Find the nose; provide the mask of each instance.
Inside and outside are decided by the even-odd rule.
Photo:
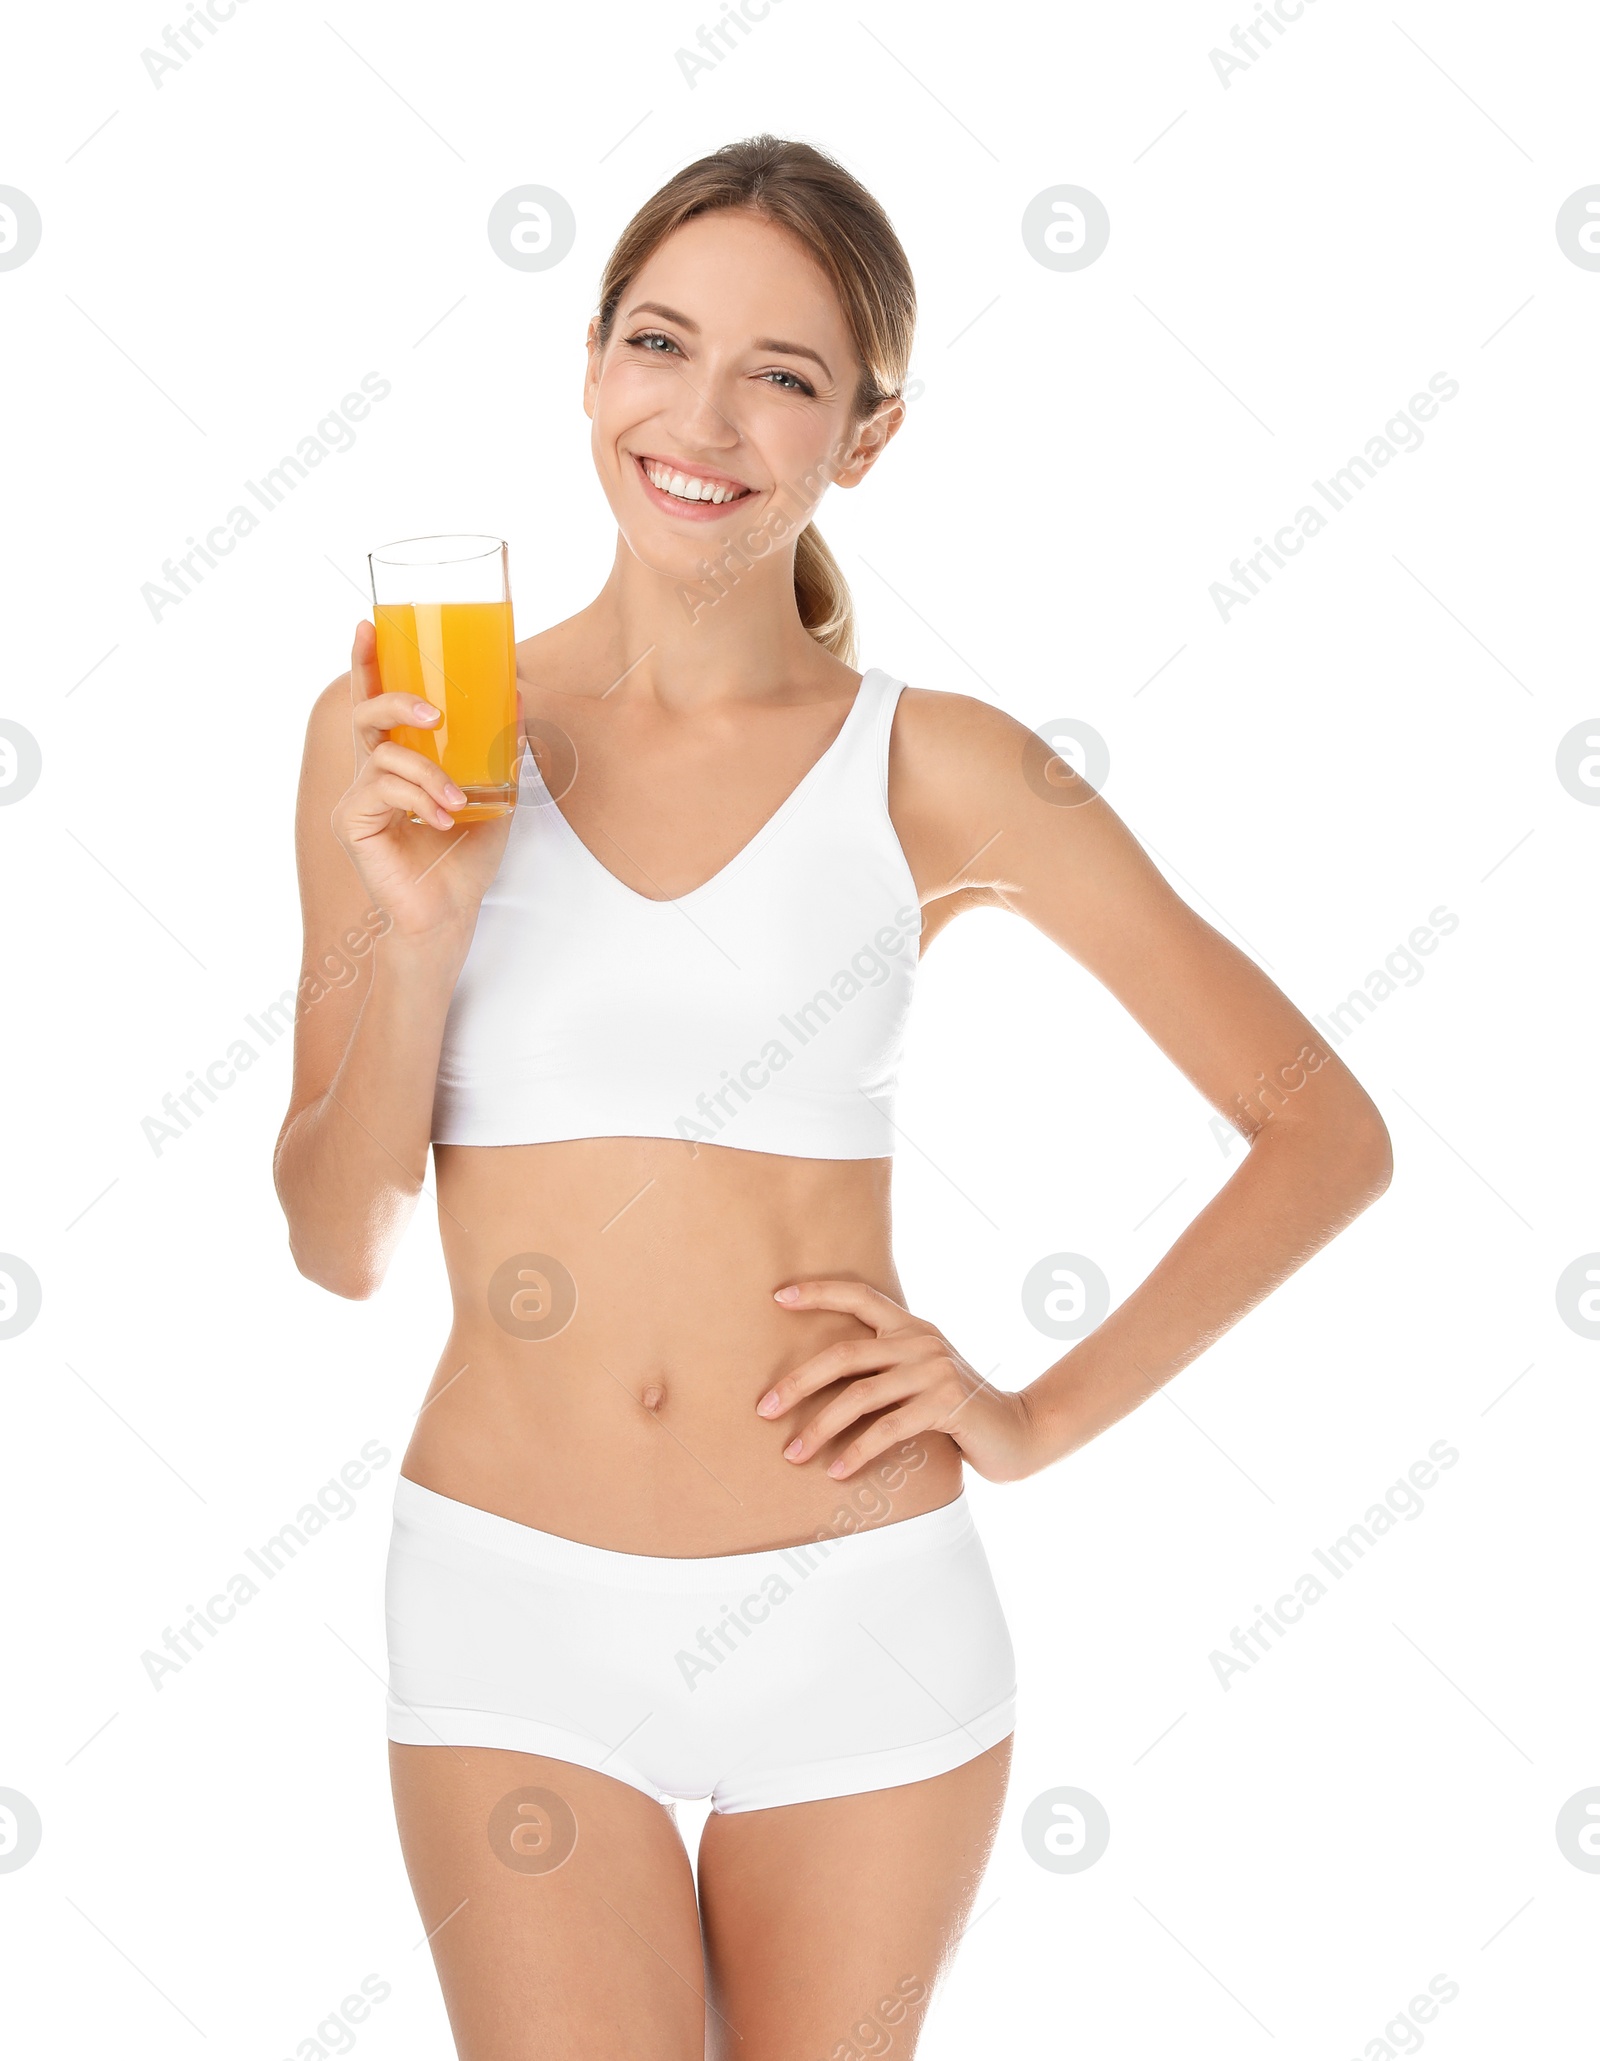
[[[724,454],[738,445],[741,438],[734,381],[720,375],[713,365],[699,364],[690,372],[679,372],[676,393],[665,414],[685,458],[696,452]]]

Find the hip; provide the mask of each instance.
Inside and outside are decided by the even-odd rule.
[[[1014,1724],[1015,1666],[1009,1632],[964,1493],[919,1515],[847,1536],[768,1550],[701,1556],[619,1553],[546,1532],[434,1493],[404,1476],[397,1483],[386,1592],[390,1664],[389,1737],[401,1744],[499,1747],[575,1762],[616,1776],[657,1798],[709,1796],[718,1811],[764,1808],[927,1779],[996,1746]]]

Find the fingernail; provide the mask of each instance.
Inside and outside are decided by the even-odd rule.
[[[778,1398],[775,1391],[770,1391],[761,1398],[756,1407],[759,1413],[768,1416],[776,1414],[778,1409]]]
[[[802,1448],[802,1439],[796,1437],[784,1451],[784,1458],[792,1460],[797,1458]]]
[[[453,783],[447,783],[446,790],[446,798],[450,805],[457,807],[464,805],[467,799],[465,792]]]
[[[416,702],[417,720],[423,723],[432,723],[438,719],[440,712],[436,707],[424,701]]]
[[[844,1472],[845,1462],[841,1459],[830,1464],[826,1471],[830,1477],[839,1478]]]
[[[454,822],[451,816],[441,809],[438,813],[438,822],[437,827],[444,828],[454,828]]]
[[[775,1291],[774,1299],[784,1302],[794,1302],[799,1299],[800,1291],[797,1286],[789,1285]]]

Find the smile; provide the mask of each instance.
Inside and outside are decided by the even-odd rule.
[[[727,476],[685,467],[676,462],[632,454],[651,493],[659,502],[678,512],[709,513],[751,496],[753,489]]]

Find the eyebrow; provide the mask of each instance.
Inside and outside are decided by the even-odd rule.
[[[754,348],[809,359],[818,364],[829,379],[834,377],[826,361],[819,353],[810,347],[771,338],[756,338]],[[663,304],[647,302],[637,304],[628,310],[628,320],[639,314],[653,313],[697,336],[701,333],[699,325],[686,315]]]

